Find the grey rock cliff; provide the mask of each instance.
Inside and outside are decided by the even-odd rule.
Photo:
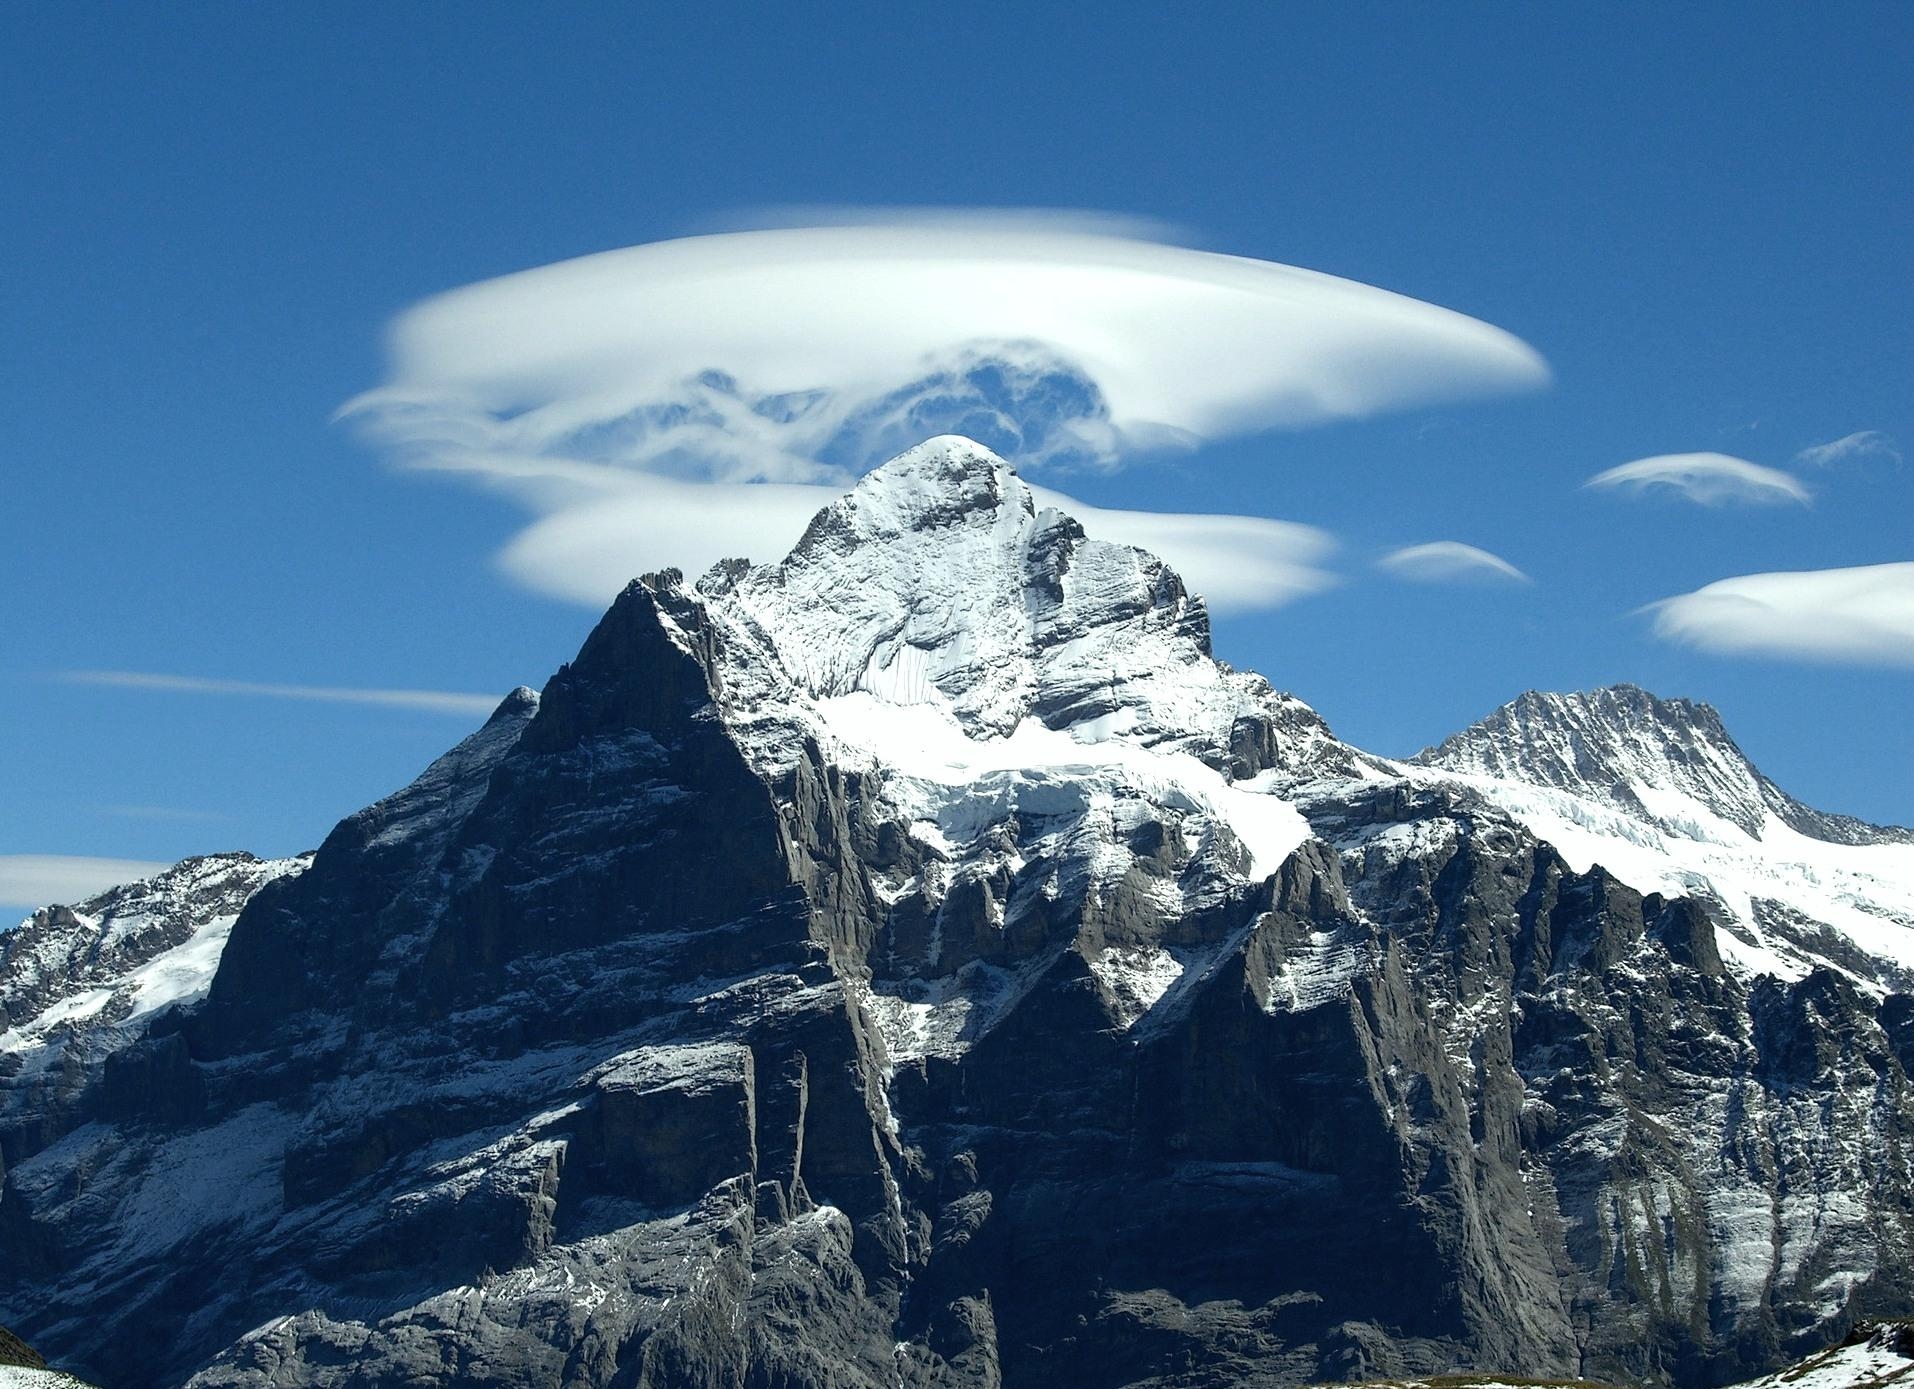
[[[1858,1318],[1910,1308],[1914,1014],[1860,941],[1846,964],[1810,943],[1777,975],[1722,947],[1714,899],[1640,891],[1597,862],[1577,867],[1511,812],[1539,772],[1488,764],[1506,746],[1560,747],[1554,710],[1516,708],[1465,740],[1466,767],[1392,764],[1342,745],[1302,703],[1211,661],[1203,605],[1151,556],[1086,537],[977,446],[944,439],[890,464],[821,516],[786,562],[635,582],[539,697],[523,691],[410,788],[340,824],[305,869],[257,888],[237,917],[205,997],[161,1011],[58,1102],[10,1091],[0,1236],[0,1319],[101,1384],[754,1386],[1270,1385],[1458,1370],[1722,1385],[1841,1339]],[[1644,814],[1572,760],[1558,774],[1613,815]],[[1655,717],[1712,745],[1716,730],[1672,704]],[[1585,747],[1615,711],[1595,699],[1575,715]],[[1632,767],[1652,780],[1685,763],[1663,744]],[[1859,853],[1896,845],[1809,825]]]

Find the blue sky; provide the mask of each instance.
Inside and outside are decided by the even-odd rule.
[[[127,671],[256,684],[491,693],[542,680],[575,650],[595,614],[513,580],[494,558],[529,519],[512,497],[398,467],[334,412],[387,379],[386,327],[429,295],[568,258],[728,226],[764,207],[1080,208],[1171,223],[1185,244],[1321,270],[1467,314],[1521,338],[1549,363],[1552,386],[1309,428],[1251,433],[1182,453],[1030,474],[1097,507],[1238,513],[1298,522],[1333,535],[1335,587],[1280,606],[1219,614],[1218,653],[1303,695],[1356,743],[1410,753],[1522,691],[1629,681],[1714,703],[1765,770],[1811,803],[1882,820],[1914,822],[1914,667],[1890,639],[1871,660],[1716,654],[1661,637],[1638,607],[1736,576],[1914,561],[1914,470],[1887,453],[1914,451],[1913,109],[1905,99],[1914,10],[1857,3],[1835,7],[1225,7],[1043,12],[1021,5],[725,15],[602,7],[13,7],[0,46],[0,173],[8,438],[0,466],[0,668],[11,693],[0,731],[0,854],[164,860],[229,846],[276,854],[314,845],[338,817],[400,784],[471,725],[470,712],[73,682],[60,672]],[[1674,494],[1584,490],[1585,479],[1633,459],[1701,451],[1791,472],[1812,501],[1704,506]],[[1428,541],[1463,541],[1505,558],[1534,582],[1413,583],[1374,567],[1387,552]],[[1831,467],[1796,461],[1802,450],[1867,431],[1888,442]]]

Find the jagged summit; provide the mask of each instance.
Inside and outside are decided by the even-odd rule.
[[[1162,560],[1132,547],[1090,538],[1073,518],[1038,501],[1005,461],[974,441],[945,435],[926,442],[883,465],[817,516],[792,552],[781,561],[744,572],[722,569],[707,577],[704,590],[763,635],[797,684],[815,697],[865,693],[895,705],[941,704],[974,736],[1005,736],[1033,713],[1051,726],[1104,714],[1123,704],[1155,704],[1163,694],[1130,687],[1215,683],[1206,608]]]
[[[1839,843],[1906,842],[1908,834],[1817,811],[1790,797],[1763,774],[1730,735],[1718,711],[1703,702],[1659,697],[1631,683],[1572,693],[1526,692],[1484,719],[1411,759],[1418,765],[1575,792],[1664,826],[1691,830],[1711,816],[1759,839],[1774,820],[1803,835]]]
[[[822,509],[795,548],[801,552],[813,548],[821,533],[840,521],[865,538],[883,538],[963,522],[970,514],[1010,512],[1028,517],[1037,510],[1033,497],[1011,464],[985,446],[961,435],[940,435],[923,441],[874,469],[838,502]]]

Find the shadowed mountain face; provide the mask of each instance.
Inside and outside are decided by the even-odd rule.
[[[255,875],[228,940],[157,1009],[98,1022],[68,1001],[111,980],[41,986],[0,1035],[0,1321],[103,1385],[1235,1385],[1454,1371],[1724,1384],[1842,1338],[1857,1317],[1910,1312],[1914,1019],[1899,988],[1914,875],[1905,836],[1806,812],[1747,766],[1709,711],[1626,690],[1526,699],[1409,765],[1344,746],[1305,704],[1211,661],[1204,607],[1159,560],[1085,535],[976,444],[940,438],[893,461],[820,516],[786,560],[634,583],[540,696],[523,690],[408,789],[344,821],[306,865]],[[82,903],[59,958],[79,958],[109,929]]]

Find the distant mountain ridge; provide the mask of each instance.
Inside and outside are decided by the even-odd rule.
[[[1751,835],[1759,836],[1770,816],[1804,835],[1842,844],[1914,843],[1914,830],[1873,825],[1854,818],[1814,810],[1785,793],[1757,769],[1730,736],[1717,711],[1705,703],[1659,698],[1633,685],[1623,684],[1582,693],[1553,695],[1530,690],[1477,723],[1412,758],[1417,764],[1565,789],[1607,800],[1618,809],[1658,821],[1669,796],[1685,797]]]
[[[1715,1387],[1840,1342],[1860,1319],[1914,1313],[1914,858],[1906,837],[1798,808],[1746,762],[1710,710],[1628,689],[1523,699],[1407,763],[1347,746],[1307,704],[1213,660],[1204,605],[1154,556],[1090,536],[978,444],[942,437],[899,456],[820,514],[788,557],[635,581],[540,694],[524,689],[409,787],[340,823],[308,863],[227,862],[231,937],[158,1009],[117,1011],[174,935],[134,932],[106,978],[83,963],[114,935],[103,906],[37,915],[40,946],[0,967],[0,998],[29,998],[0,1047],[0,1322],[107,1385],[259,1385],[1212,1386],[1480,1372]]]

